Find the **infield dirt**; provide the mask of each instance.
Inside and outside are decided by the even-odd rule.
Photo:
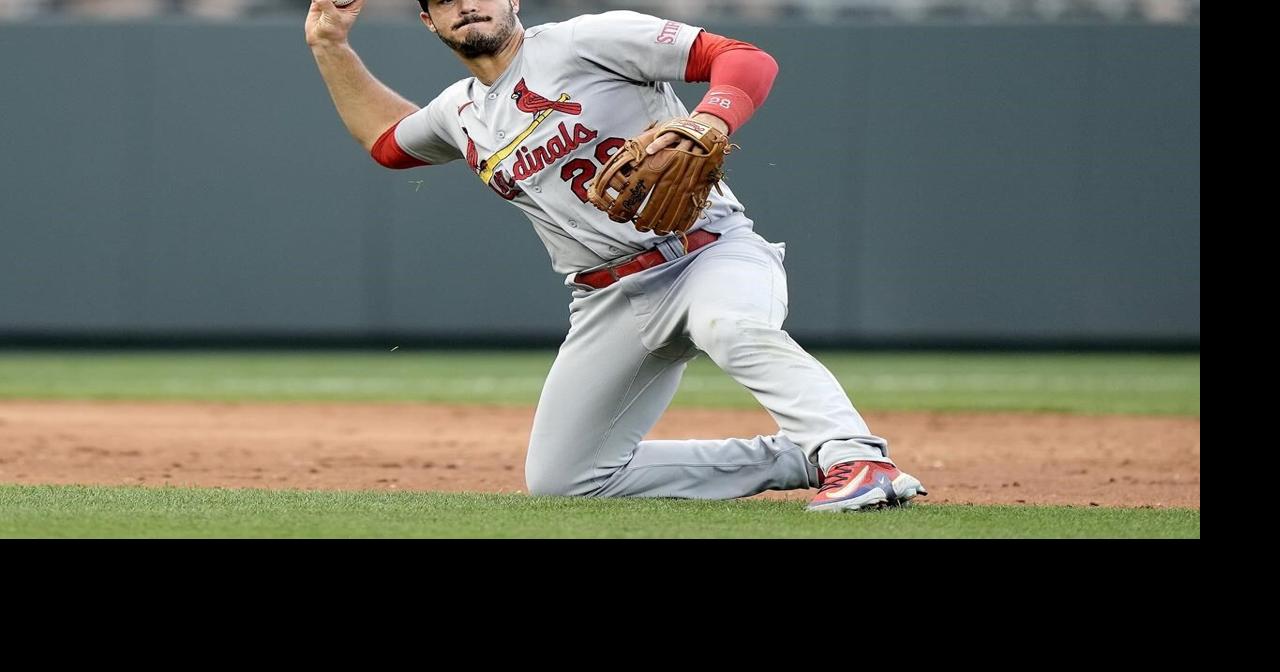
[[[524,491],[524,452],[534,409],[526,407],[458,406],[406,403],[255,403],[0,401],[0,484],[110,484],[362,490],[369,489],[499,492]],[[873,431],[889,440],[892,458],[929,487],[929,503],[1200,507],[1200,419],[1195,417],[1115,416],[1014,413],[873,412],[864,414]],[[650,434],[650,438],[707,438],[775,433],[777,429],[765,411],[671,409]],[[812,491],[761,494],[771,498],[807,499]]]

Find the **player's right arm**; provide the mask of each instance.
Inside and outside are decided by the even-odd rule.
[[[351,135],[368,151],[372,151],[380,138],[401,120],[419,110],[418,106],[404,98],[375,78],[365,66],[348,42],[348,34],[366,0],[358,0],[344,8],[337,8],[331,0],[312,0],[305,25],[306,41],[311,50],[339,114]]]

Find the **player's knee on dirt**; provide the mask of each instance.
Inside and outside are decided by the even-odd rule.
[[[600,486],[599,480],[562,465],[558,465],[553,461],[540,460],[536,462],[531,459],[526,464],[526,483],[529,495],[540,496],[587,496],[593,494]],[[537,455],[536,447],[530,446],[529,456]]]

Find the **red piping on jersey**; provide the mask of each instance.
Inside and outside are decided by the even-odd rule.
[[[703,31],[696,38],[690,51],[685,77],[688,82],[710,82],[709,92],[694,112],[706,112],[725,121],[731,133],[741,127],[766,100],[778,71],[778,65],[770,55],[751,44]]]
[[[383,166],[393,169],[405,169],[430,165],[430,164],[407,153],[399,146],[395,139],[395,131],[400,122],[397,122],[379,137],[371,149],[370,153],[374,160]]]

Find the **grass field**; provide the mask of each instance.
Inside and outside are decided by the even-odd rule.
[[[616,537],[853,538],[876,537],[945,538],[1200,538],[1199,510],[928,505],[855,515],[807,514],[797,502],[769,501],[584,500],[500,494],[463,494],[6,485],[0,475],[0,537],[271,537],[275,538],[420,537]],[[415,353],[402,350],[372,353],[44,353],[0,352],[0,399],[90,399],[288,401],[316,400],[534,404],[553,355],[549,352],[487,353]],[[1198,355],[1021,354],[1014,355],[842,353],[818,353],[863,410],[1013,411],[1200,416],[1200,361]],[[687,407],[751,407],[752,397],[703,358],[691,365],[675,404]]]
[[[483,494],[281,491],[268,490],[57,486],[0,486],[0,537],[111,538],[423,538],[957,538],[1199,538],[1200,514],[1194,510],[984,506],[921,506],[856,514],[816,514],[804,512],[796,502],[770,501],[595,500]]]
[[[550,352],[451,352],[413,353],[399,350],[373,353],[60,354],[0,352],[0,398],[274,401],[289,400],[409,401],[534,405],[554,355]],[[909,354],[818,352],[817,356],[836,375],[861,410],[1049,411],[1053,412],[1200,415],[1200,360],[1198,355],[1034,354],[989,355],[933,353]],[[746,408],[756,404],[749,394],[702,356],[689,366],[674,404],[681,407]]]

